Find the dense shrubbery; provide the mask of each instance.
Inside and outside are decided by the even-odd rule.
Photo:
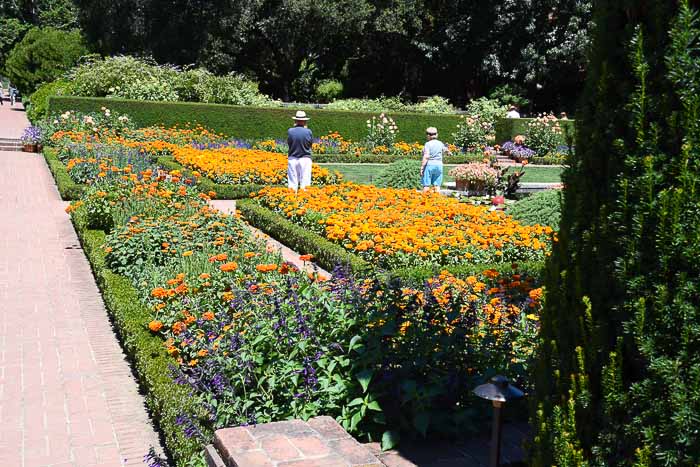
[[[507,207],[507,213],[520,222],[525,225],[532,225],[534,224],[547,225],[558,231],[561,214],[561,192],[558,190],[547,190],[539,193],[535,193],[524,198]]]
[[[554,248],[546,282],[546,303],[543,319],[533,426],[536,430],[532,460],[534,466],[579,466],[696,467],[700,461],[700,446],[697,423],[700,418],[700,265],[699,261],[700,192],[697,181],[700,170],[700,138],[698,114],[700,107],[700,19],[686,1],[672,2],[658,0],[635,5],[603,0],[597,6],[595,41],[578,131],[577,149],[564,180],[566,186],[558,244]]]
[[[374,183],[377,187],[386,188],[415,189],[421,188],[420,171],[420,162],[416,160],[399,160],[388,165],[383,169],[377,177]]]
[[[253,105],[258,106],[273,105],[273,101],[259,92],[257,83],[236,75],[216,76],[202,68],[183,70],[175,67],[160,65],[151,60],[125,56],[117,56],[89,60],[72,70],[70,74],[74,96],[103,97],[163,101],[185,101],[239,105]]]
[[[456,108],[450,104],[447,99],[439,96],[432,96],[424,101],[416,104],[405,103],[400,97],[382,97],[374,99],[360,99],[356,98],[336,100],[328,104],[326,108],[332,110],[346,110],[350,111],[379,113],[380,112],[407,112],[430,113],[443,113],[448,114],[455,113]]]
[[[86,54],[87,50],[79,31],[63,31],[51,28],[32,28],[12,50],[8,56],[5,65],[5,74],[21,93],[27,96],[32,93],[43,83],[48,83],[58,78],[75,65],[79,58]]]
[[[30,121],[35,123],[49,116],[49,97],[54,96],[70,95],[72,92],[72,83],[66,80],[60,79],[40,85],[35,92],[29,96],[28,102],[25,103],[27,117]]]

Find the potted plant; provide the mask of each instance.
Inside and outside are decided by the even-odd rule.
[[[41,140],[41,131],[38,127],[34,126],[30,126],[24,129],[21,139],[23,146],[23,150],[26,152],[38,152],[38,145]]]
[[[522,135],[518,135],[513,138],[513,141],[509,141],[503,144],[502,149],[501,147],[503,153],[518,162],[526,161],[537,153],[525,145],[525,139]]]
[[[472,195],[487,195],[493,192],[497,183],[499,174],[498,170],[485,163],[474,162],[466,164],[460,165],[451,170],[449,173],[455,179],[457,191],[465,191]]]

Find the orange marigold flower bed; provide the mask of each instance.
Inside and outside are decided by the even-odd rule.
[[[511,262],[521,260],[542,260],[550,247],[553,231],[550,226],[524,226],[500,211],[490,211],[487,207],[470,204],[436,194],[425,194],[410,190],[403,190],[345,183],[338,185],[310,188],[295,194],[284,188],[268,187],[261,190],[255,197],[264,205],[292,221],[337,243],[356,254],[383,267],[400,267],[428,263],[449,265],[469,262],[486,263]]]
[[[281,184],[285,182],[287,175],[287,157],[283,154],[260,150],[228,147],[213,149],[199,149],[191,147],[182,146],[171,148],[176,161],[188,167],[196,170],[219,183],[234,184]],[[314,165],[312,169],[312,177],[314,184],[322,185],[337,182],[341,176],[318,166]]]

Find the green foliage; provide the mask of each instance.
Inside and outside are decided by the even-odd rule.
[[[367,120],[367,134],[364,140],[368,147],[372,149],[380,147],[387,148],[392,148],[393,144],[396,142],[399,131],[399,129],[395,122],[391,117],[382,113],[378,116],[373,116]]]
[[[163,434],[167,448],[174,458],[178,467],[185,467],[191,459],[197,456],[200,448],[196,440],[184,437],[176,421],[177,417],[185,407],[192,407],[194,402],[187,389],[174,385],[170,377],[169,367],[173,360],[167,355],[160,337],[149,332],[147,325],[150,319],[150,310],[140,302],[137,292],[127,278],[113,273],[105,267],[103,246],[105,241],[105,233],[97,230],[87,230],[79,215],[74,217],[74,224],[85,253],[91,265],[98,284],[102,292],[106,307],[114,322],[123,347],[133,364],[140,384],[146,391],[146,402]]]
[[[116,56],[103,58],[93,57],[71,71],[70,75],[73,85],[73,95],[87,97],[105,97],[157,101],[188,101],[237,105],[268,105],[273,102],[259,92],[257,84],[238,75],[216,76],[204,69],[200,68],[183,71],[171,66],[159,65],[151,59],[146,59],[129,56]]]
[[[527,147],[535,151],[537,155],[544,156],[555,153],[557,148],[565,143],[564,131],[561,125],[561,121],[551,114],[549,115],[542,115],[530,120],[525,136],[525,142]]]
[[[521,86],[507,84],[505,85],[497,86],[488,95],[489,99],[497,100],[504,106],[514,105],[521,108],[526,106],[530,103],[529,99],[522,97],[525,95],[525,91]]]
[[[559,228],[559,223],[561,215],[561,192],[558,190],[548,190],[530,195],[507,207],[507,213],[517,220],[521,223],[527,225],[537,224],[551,226],[556,232]]]
[[[187,123],[200,123],[205,127],[232,137],[248,140],[259,140],[284,137],[291,123],[292,110],[280,108],[234,107],[212,104],[149,102],[114,99],[101,99],[59,96],[50,98],[49,105],[51,114],[56,114],[71,110],[78,110],[86,113],[97,112],[104,106],[120,113],[129,115],[139,126],[163,125],[168,126]],[[332,111],[323,109],[306,112],[311,116],[310,127],[316,136],[327,134],[332,131],[339,131],[345,138],[355,141],[362,141],[367,132],[366,121],[373,115],[370,113]],[[402,137],[406,141],[424,141],[425,127],[436,126],[444,133],[450,133],[457,127],[458,115],[437,115],[392,113],[391,116],[400,128]]]
[[[65,165],[58,159],[55,148],[43,148],[43,154],[50,171],[54,178],[57,188],[62,200],[66,201],[77,200],[81,197],[87,185],[76,184],[71,178],[67,171]]]
[[[512,140],[515,135],[524,135],[528,132],[529,124],[535,119],[529,118],[522,118],[518,119],[514,118],[502,118],[496,121],[495,126],[496,144],[502,144],[507,141]],[[571,119],[559,120],[558,122],[562,129],[565,136],[568,137],[575,138],[575,131],[576,121]]]
[[[315,94],[318,101],[322,103],[332,102],[339,98],[343,93],[344,88],[342,83],[337,80],[327,79],[319,82],[316,87]]]
[[[325,109],[332,110],[342,110],[358,112],[406,112],[410,110],[409,105],[404,103],[400,97],[382,97],[372,99],[366,99],[352,98],[335,100],[327,105]]]
[[[455,113],[457,109],[451,104],[447,98],[435,95],[428,98],[423,101],[413,105],[411,108],[412,111],[424,113],[438,113],[451,114]]]
[[[508,110],[507,106],[495,99],[487,98],[482,97],[469,102],[465,108],[465,114],[472,116],[478,116],[483,121],[492,127],[498,119],[503,118]]]
[[[375,181],[376,186],[385,188],[387,187],[394,188],[417,189],[421,188],[420,171],[420,162],[416,161],[402,159],[387,165],[377,177]]]
[[[388,280],[398,280],[408,286],[417,287],[424,285],[427,280],[434,277],[445,270],[457,277],[464,279],[469,276],[481,274],[485,270],[493,270],[497,271],[502,275],[507,275],[513,272],[513,265],[509,263],[496,263],[488,264],[471,263],[456,266],[452,265],[444,266],[426,266],[407,268],[401,268],[393,270],[387,275]],[[540,284],[544,274],[544,263],[540,262],[519,262],[516,269],[521,273],[534,278],[534,282]]]
[[[7,55],[12,49],[22,38],[30,26],[16,18],[0,18],[0,70],[3,70],[5,60]]]
[[[86,54],[87,50],[79,31],[63,31],[52,28],[32,28],[24,37],[10,52],[5,63],[5,73],[22,94],[27,95],[32,93],[43,83],[51,82],[59,77],[76,64],[79,58]]]
[[[577,150],[567,174],[559,238],[546,276],[546,304],[542,319],[541,361],[536,372],[537,398],[533,421],[538,431],[532,452],[533,465],[697,466],[700,457],[696,423],[700,416],[700,363],[696,346],[700,339],[700,267],[695,259],[699,257],[700,195],[697,180],[700,169],[700,70],[700,20],[687,1],[626,5],[611,1],[597,3],[595,43],[577,138]]]
[[[493,143],[494,137],[494,127],[489,121],[477,114],[472,114],[462,117],[457,127],[457,131],[452,134],[454,145],[465,151],[471,151],[483,148]]]
[[[34,123],[46,118],[49,116],[49,97],[54,96],[72,95],[72,82],[61,79],[51,82],[42,84],[34,93],[29,96],[29,102],[25,103],[27,118]]]
[[[366,262],[355,255],[346,251],[342,246],[333,243],[320,236],[305,229],[291,222],[279,215],[260,205],[256,201],[248,199],[237,201],[237,208],[247,222],[274,238],[283,239],[286,245],[296,251],[314,255],[314,260],[322,267],[330,271],[340,264],[349,267],[352,272],[357,273],[367,271],[370,267]]]
[[[385,154],[362,154],[358,156],[354,154],[313,154],[313,160],[317,163],[342,163],[365,164],[386,164],[403,160],[415,160],[420,161],[423,155]],[[461,164],[483,160],[484,156],[482,152],[474,152],[470,153],[459,153],[449,156],[443,155],[443,164]]]

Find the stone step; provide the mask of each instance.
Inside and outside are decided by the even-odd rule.
[[[10,151],[15,152],[22,151],[22,146],[20,145],[0,145],[0,151]]]
[[[281,465],[292,467],[299,467],[317,465],[340,467],[385,467],[367,447],[352,438],[333,418],[326,416],[310,418],[306,423],[300,419],[216,430],[213,444],[205,450],[209,467],[257,467]]]

